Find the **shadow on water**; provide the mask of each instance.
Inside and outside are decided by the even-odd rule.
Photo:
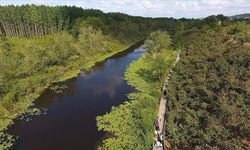
[[[124,52],[115,55],[103,62],[97,64],[90,72],[82,74],[75,78],[66,81],[59,84],[68,86],[62,93],[56,93],[49,89],[44,92],[35,103],[35,107],[48,109],[47,114],[34,117],[32,117],[32,121],[27,122],[24,120],[16,120],[13,126],[11,126],[8,132],[19,137],[13,148],[15,150],[83,150],[81,149],[87,150],[96,149],[98,144],[105,134],[97,130],[96,121],[96,116],[102,115],[111,110],[112,106],[117,106],[124,102],[127,98],[127,94],[135,90],[129,86],[123,78],[123,76],[127,66],[133,61],[139,58],[143,52],[143,49],[139,48],[143,41],[131,47]]]

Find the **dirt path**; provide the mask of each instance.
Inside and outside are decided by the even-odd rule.
[[[156,142],[153,146],[153,150],[163,150],[164,148],[165,130],[165,126],[164,124],[165,120],[165,116],[167,100],[166,96],[167,94],[167,87],[168,83],[171,79],[171,75],[172,71],[171,69],[167,78],[164,83],[163,90],[163,94],[160,100],[159,110],[158,117],[157,122],[156,120],[157,127],[155,129],[155,133],[156,133],[154,138]],[[180,59],[181,52],[179,49],[175,63],[172,65],[175,66],[177,64]]]

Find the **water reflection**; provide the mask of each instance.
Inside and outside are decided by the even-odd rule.
[[[96,116],[105,114],[105,113],[110,111],[112,106],[116,106],[122,103],[127,99],[126,95],[134,90],[123,80],[124,72],[128,64],[140,57],[140,56],[143,51],[139,48],[132,52],[128,53],[122,53],[102,63],[99,63],[92,71],[78,77],[62,83],[69,88],[63,90],[63,93],[58,94],[48,89],[36,102],[36,106],[42,108],[48,108],[47,115],[38,116],[33,118],[32,122],[16,121],[14,125],[10,128],[9,132],[20,137],[13,149],[18,150],[73,150],[84,149],[89,150],[96,148],[96,143],[103,135],[103,133],[97,131],[96,122]]]

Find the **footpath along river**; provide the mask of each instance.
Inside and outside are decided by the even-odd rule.
[[[104,136],[104,133],[97,130],[96,121],[96,117],[111,111],[111,106],[117,106],[127,100],[127,94],[134,91],[123,78],[126,69],[131,62],[139,58],[144,51],[143,49],[139,48],[140,44],[136,44],[127,50],[112,57],[103,62],[99,63],[89,72],[67,81],[61,84],[68,87],[61,93],[56,93],[50,90],[46,90],[38,99],[35,104],[36,107],[48,109],[46,115],[34,116],[31,121],[21,120],[16,120],[14,124],[9,128],[8,133],[9,133],[19,137],[12,150],[89,150],[96,149],[101,140]]]

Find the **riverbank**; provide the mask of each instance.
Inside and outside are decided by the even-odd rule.
[[[1,112],[0,119],[0,149],[7,149],[11,147],[14,141],[13,137],[3,132],[12,124],[13,124],[13,120],[23,114],[39,114],[39,110],[35,108],[31,108],[34,104],[33,102],[47,89],[52,85],[56,84],[59,82],[63,82],[67,80],[75,77],[83,70],[89,70],[97,63],[104,61],[109,58],[118,53],[120,53],[129,49],[128,47],[131,47],[129,43],[121,43],[115,40],[107,39],[106,43],[110,49],[108,51],[100,52],[92,54],[90,57],[84,57],[85,59],[78,58],[66,63],[65,65],[59,66],[54,69],[50,72],[49,68],[46,72],[44,71],[36,73],[34,75],[13,81],[13,82],[22,85],[25,81],[25,83],[29,82],[34,89],[30,91],[26,91],[25,95],[21,96],[18,96],[18,102],[11,104],[14,109],[11,113],[4,107],[0,111]],[[45,37],[46,41],[44,38],[38,39],[11,39],[7,42],[12,45],[13,51],[17,51],[22,53],[24,55],[28,54],[26,49],[30,49],[28,43],[32,45],[36,43],[38,49],[44,46],[51,41],[54,37]],[[6,101],[10,103],[6,100],[1,101],[1,106],[6,106]],[[71,46],[65,48],[73,48],[71,44]],[[73,44],[74,48],[79,45],[74,45]],[[38,83],[42,82],[42,84]],[[15,43],[12,42],[15,41]]]
[[[120,54],[121,53],[125,53],[129,51],[133,51],[134,49],[134,48],[138,47],[143,44],[144,40],[142,40],[134,43],[132,43],[128,46],[123,48],[116,47],[115,49],[120,49],[116,51],[116,50],[112,52],[99,56],[94,59],[89,60],[88,62],[82,65],[82,68],[75,70],[73,70],[67,74],[63,76],[57,81],[54,83],[62,82],[67,81],[65,80],[71,79],[78,76],[80,74],[81,70],[84,71],[92,70],[90,69],[96,65],[96,64],[101,63],[112,57],[114,57]]]

